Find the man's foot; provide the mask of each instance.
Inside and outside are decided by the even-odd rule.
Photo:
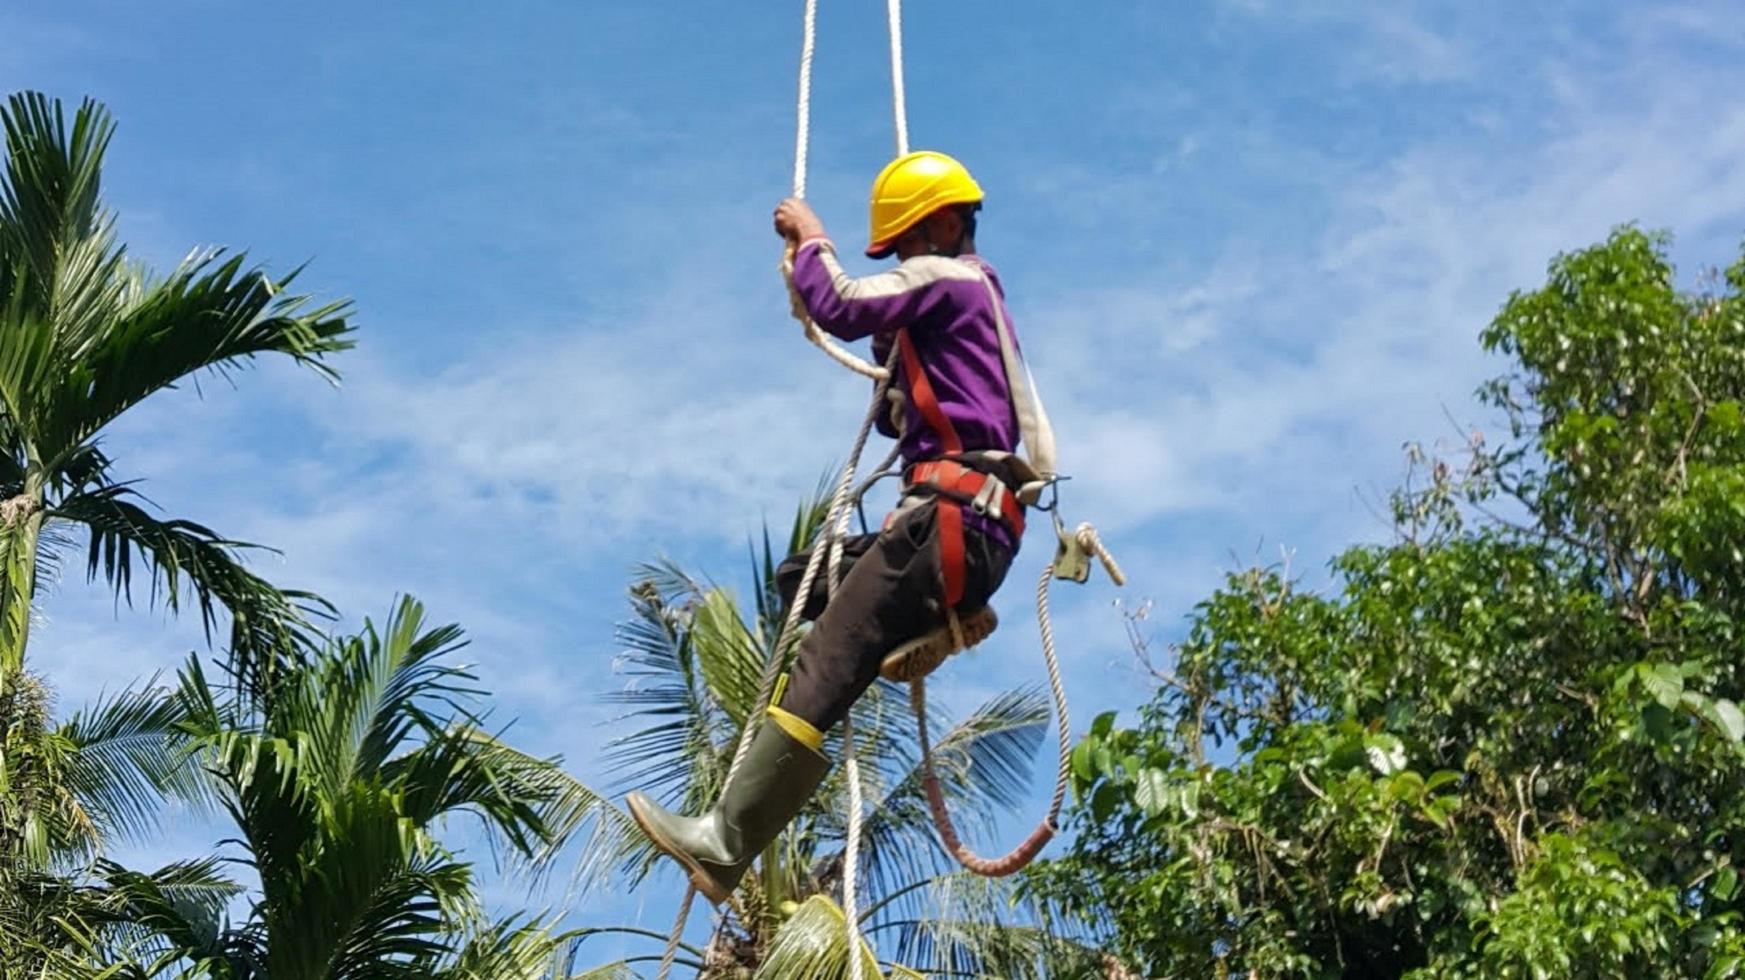
[[[822,743],[822,734],[808,726],[804,743],[773,719],[764,721],[738,771],[724,788],[714,808],[696,818],[671,813],[640,792],[632,792],[625,801],[633,818],[655,847],[684,866],[692,884],[716,906],[728,900],[751,863],[807,803],[831,767],[829,761],[808,743]]]
[[[929,675],[950,656],[962,649],[976,646],[994,632],[997,626],[997,617],[991,607],[984,606],[958,615],[962,638],[961,645],[948,622],[933,631],[899,646],[885,656],[880,667],[881,676],[893,682],[910,682]]]

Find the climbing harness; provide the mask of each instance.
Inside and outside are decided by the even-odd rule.
[[[911,706],[918,722],[924,790],[941,843],[967,870],[982,876],[1006,876],[1030,864],[1056,832],[1070,771],[1070,723],[1049,614],[1049,588],[1055,577],[1086,582],[1094,555],[1117,585],[1125,585],[1125,577],[1089,523],[1069,532],[1059,516],[1057,499],[1042,507],[1043,492],[1058,493],[1053,433],[1004,317],[1002,301],[990,277],[971,261],[990,295],[1009,392],[1027,455],[988,451],[966,452],[936,398],[906,328],[901,330],[885,365],[874,365],[843,348],[812,321],[792,281],[794,250],[790,245],[780,264],[789,289],[791,310],[809,339],[839,364],[876,381],[873,397],[834,489],[826,516],[760,679],[758,699],[741,732],[726,780],[732,782],[770,705],[804,606],[820,571],[826,575],[826,602],[839,578],[842,544],[864,492],[890,474],[899,454],[895,447],[865,483],[856,488],[854,475],[879,414],[902,404],[892,379],[901,363],[919,414],[943,441],[944,456],[908,466],[901,501],[885,523],[905,509],[935,498],[947,626],[896,650],[918,655],[905,667],[885,661],[911,684]],[[957,836],[934,768],[926,721],[925,675],[947,656],[982,640],[996,623],[990,607],[958,613],[965,583],[962,508],[952,503],[968,505],[973,512],[1000,523],[1020,539],[1025,526],[1024,507],[1033,506],[1050,513],[1058,541],[1055,559],[1042,571],[1037,590],[1038,623],[1059,731],[1059,760],[1055,790],[1046,816],[1028,838],[1010,853],[994,860],[977,856]],[[857,885],[863,802],[851,712],[842,722],[842,741],[850,807],[843,866],[843,907],[851,980],[863,980],[865,960],[859,926]],[[800,65],[793,197],[805,197],[809,141],[811,72],[815,49],[817,0],[806,0]],[[887,0],[897,155],[909,153],[904,91],[900,0]],[[697,889],[688,887],[655,977],[665,980],[670,973]],[[983,467],[1004,469],[1022,481],[1015,490]],[[899,426],[904,415],[891,411]]]

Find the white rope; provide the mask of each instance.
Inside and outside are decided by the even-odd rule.
[[[805,198],[808,172],[812,67],[816,45],[816,20],[817,0],[807,0],[803,22],[803,35],[796,117],[796,135],[793,192],[795,198]],[[841,365],[876,381],[888,379],[888,371],[861,358],[839,345],[813,321],[800,300],[792,279],[793,254],[791,250],[782,259],[781,270],[790,293],[791,313],[803,326],[808,339]]]
[[[858,858],[863,816],[862,790],[851,722],[846,716],[843,724],[845,773],[849,795],[849,811],[844,861],[843,904],[849,960],[849,980],[864,980],[864,960],[861,954],[862,939],[858,921]],[[897,155],[902,156],[909,152],[903,72],[901,25],[901,0],[887,0],[888,11],[894,115]],[[846,529],[848,515],[845,509],[841,517],[842,526],[837,529],[839,537]],[[831,583],[836,583],[835,564],[837,556],[833,549]]]
[[[896,143],[898,156],[906,155],[909,151],[903,61],[901,14],[901,0],[888,0],[887,4],[891,58]]]
[[[843,874],[843,908],[850,965],[849,972],[850,980],[863,980],[863,959],[860,953],[861,937],[858,925],[858,887],[860,831],[864,805],[851,711],[844,718],[842,725],[844,752],[844,767],[849,799],[849,810]],[[832,515],[831,539],[828,576],[829,600],[840,581],[841,544],[848,531],[852,507],[844,505],[839,514]],[[882,408],[883,395],[882,391],[876,394],[875,414]]]
[[[756,732],[767,712],[786,652],[797,629],[817,575],[826,568],[827,558],[839,562],[838,528],[846,524],[852,502],[855,471],[884,403],[885,391],[889,384],[889,371],[877,385],[871,403],[847,459],[831,500],[819,539],[815,543],[775,644],[763,668],[757,702],[740,735],[726,780],[730,784],[743,763]],[[668,975],[696,889],[692,887],[688,891],[656,977],[665,980]],[[890,360],[893,366],[899,353],[893,349]],[[833,576],[827,580],[827,588],[833,587]]]
[[[844,766],[849,798],[849,816],[844,862],[842,890],[850,980],[862,980],[863,960],[861,953],[862,940],[858,924],[858,885],[859,841],[863,810],[862,790],[850,711],[843,721]]]
[[[657,979],[664,980],[668,975],[674,962],[697,890],[694,884],[688,888],[680,908],[657,971]]]
[[[815,46],[817,0],[807,0],[804,13],[802,50],[800,63],[795,156],[793,186],[793,197],[804,198],[806,192],[809,145],[811,77]]]

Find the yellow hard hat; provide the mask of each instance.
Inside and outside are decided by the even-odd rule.
[[[896,239],[918,222],[942,207],[982,202],[983,191],[964,166],[950,156],[932,151],[916,151],[897,158],[884,168],[872,184],[870,208],[870,242],[866,253],[873,258],[883,257],[892,251]]]

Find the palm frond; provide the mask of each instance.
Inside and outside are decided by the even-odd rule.
[[[73,749],[65,777],[66,788],[78,799],[104,833],[141,837],[156,829],[164,800],[174,798],[200,807],[211,804],[215,786],[205,771],[191,759],[191,742],[181,725],[184,719],[182,702],[169,691],[149,681],[146,686],[120,691],[79,712],[59,727],[58,733]]]
[[[710,694],[697,666],[692,639],[692,613],[705,588],[671,566],[649,566],[629,591],[634,617],[616,629],[622,651],[617,660],[619,671],[630,679],[624,689],[604,694],[604,701],[631,706],[628,717],[653,719],[648,726],[611,740],[605,749],[606,764],[618,784],[635,786],[668,804],[699,800],[716,791],[725,772],[724,750],[737,728]]]
[[[208,638],[219,624],[221,611],[230,614],[233,670],[248,686],[265,687],[316,641],[308,622],[314,597],[277,589],[242,565],[241,552],[254,546],[224,538],[191,520],[160,520],[134,501],[139,495],[126,483],[97,486],[60,500],[49,510],[49,518],[85,526],[90,535],[86,573],[92,579],[103,578],[124,601],[131,602],[136,565],[143,564],[150,584],[150,598],[177,613],[191,596]]]
[[[1020,887],[1010,879],[987,879],[960,871],[935,877],[913,891],[921,898],[913,915],[895,918],[883,914],[886,910],[874,906],[866,915],[870,935],[895,934],[895,957],[926,974],[1009,977],[1015,980],[1046,980],[1055,976],[1099,976],[1101,954],[1095,947],[1052,929],[1052,919],[1023,899]]]
[[[714,701],[737,727],[742,726],[756,706],[762,673],[769,654],[740,616],[737,604],[731,593],[723,589],[712,589],[704,595],[694,613],[690,634],[691,648],[704,682]]]
[[[335,642],[310,670],[302,671],[303,684],[270,713],[280,733],[307,732],[315,751],[303,762],[310,778],[323,782],[329,794],[336,794],[355,779],[373,779],[414,734],[441,730],[439,718],[468,714],[464,705],[483,693],[470,685],[474,678],[466,669],[442,662],[465,644],[460,629],[452,625],[425,630],[423,605],[405,596],[391,613],[382,631],[368,620],[361,635]]]
[[[785,612],[777,580],[778,557],[773,551],[770,529],[766,521],[761,533],[761,563],[754,548],[752,566],[753,578],[757,585],[754,593],[757,624],[764,648],[769,650],[775,646]],[[813,543],[823,529],[838,475],[827,472],[820,480],[812,494],[798,506],[790,526],[786,555],[800,554]]]
[[[178,980],[215,975],[214,967],[229,967],[239,952],[224,934],[224,910],[229,901],[242,892],[242,888],[218,872],[218,858],[172,864],[151,873],[134,872],[112,862],[99,862],[94,869],[100,885],[80,891],[80,901],[68,905],[56,919],[61,935],[61,954],[52,959],[51,975],[139,978],[174,977]],[[237,975],[221,968],[216,976]]]
[[[518,916],[490,924],[470,936],[452,963],[432,974],[432,980],[571,980],[575,948],[573,934],[553,932],[553,923],[536,919],[524,921]]]
[[[57,470],[50,475],[55,489],[68,494],[92,486],[110,485],[109,475],[113,462],[97,445],[87,444],[67,456]]]
[[[628,962],[618,962],[605,964],[559,978],[557,980],[640,980],[640,975],[631,968]]]
[[[134,872],[112,862],[99,862],[95,870],[109,888],[105,900],[115,912],[115,922],[154,931],[188,955],[216,953],[222,918],[230,900],[243,892],[243,887],[220,873],[221,858],[211,857],[196,861],[176,862],[150,873]]]
[[[850,948],[847,939],[845,914],[836,903],[821,895],[815,895],[805,900],[776,933],[767,954],[754,976],[759,980],[836,980],[849,976]],[[863,961],[864,976],[881,977],[882,970],[871,948],[863,941],[858,952]]]
[[[7,155],[4,179],[0,184],[0,233],[7,247],[5,256],[29,272],[37,283],[51,284],[58,259],[57,246],[90,236],[101,225],[100,180],[102,159],[116,127],[107,109],[87,98],[76,112],[70,134],[62,104],[37,91],[12,94],[0,117],[5,133]]]
[[[296,869],[273,867],[271,879],[263,868],[261,915],[271,942],[268,952],[268,975],[332,977],[336,980],[421,976],[417,965],[437,960],[455,950],[457,929],[478,909],[471,867],[429,843],[427,833],[408,839],[409,823],[403,820],[395,795],[378,786],[357,785],[337,799],[325,799],[316,823],[319,846],[306,848]]]
[[[225,697],[212,686],[198,658],[190,656],[179,673],[179,695],[187,730],[205,766],[220,785],[220,801],[248,844],[250,859],[269,894],[281,882],[299,878],[304,846],[320,833],[316,817],[320,809],[297,765],[301,754],[298,743],[265,730],[259,715],[249,712],[250,703],[237,696]]]
[[[556,760],[536,758],[506,744],[470,722],[462,722],[383,767],[383,776],[396,792],[404,818],[418,825],[430,824],[445,814],[463,810],[476,814],[533,871],[542,869],[579,834],[586,834],[575,876],[578,882],[590,884],[603,880],[606,872],[629,862],[645,845],[632,820],[605,797],[566,774]]]
[[[283,354],[327,377],[337,377],[325,356],[351,347],[348,302],[336,302],[308,309],[309,297],[286,294],[298,271],[276,281],[257,268],[245,269],[243,254],[224,259],[221,251],[190,256],[164,282],[133,287],[127,308],[101,320],[101,325],[73,349],[62,366],[67,373],[43,409],[37,435],[41,454],[50,468],[133,405],[189,376],[208,369],[225,374],[260,354]]]

